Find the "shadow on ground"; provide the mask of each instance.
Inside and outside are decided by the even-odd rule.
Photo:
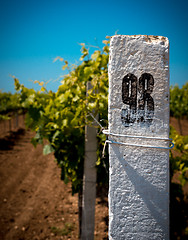
[[[6,136],[2,138],[0,138],[0,150],[11,150],[13,147],[17,142],[17,140],[19,140],[25,133],[25,129],[18,129],[17,131],[13,131],[9,132],[10,133]]]

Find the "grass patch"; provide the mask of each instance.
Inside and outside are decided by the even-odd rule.
[[[74,228],[72,224],[70,223],[65,223],[65,226],[63,228],[55,227],[51,227],[51,231],[56,235],[61,236],[66,236],[70,234],[73,230]]]

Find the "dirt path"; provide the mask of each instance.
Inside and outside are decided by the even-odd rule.
[[[186,135],[188,135],[188,120],[186,119],[182,119],[178,121],[176,118],[172,117],[170,117],[170,123],[176,130],[180,134],[181,131],[181,134],[185,136]]]
[[[78,239],[78,220],[77,195],[72,196],[70,184],[66,185],[60,180],[60,170],[54,160],[53,155],[42,156],[42,147],[38,146],[36,149],[31,145],[30,140],[34,133],[23,130],[19,130],[8,137],[0,140],[0,240],[44,240],[51,239]],[[98,197],[96,200],[96,220],[95,239],[107,239],[107,219],[108,213],[107,202],[107,198],[102,200]]]
[[[60,179],[60,170],[54,160],[54,155],[42,156],[42,146],[39,146],[35,149],[30,142],[30,140],[34,133],[21,129],[17,129],[13,128],[14,132],[8,133],[10,125],[9,123],[0,123],[0,240],[33,240],[78,239],[78,220],[77,195],[71,196],[71,184],[65,185]],[[96,203],[96,213],[95,240],[107,239],[108,223],[108,217],[107,196],[102,193],[101,198],[97,196]],[[184,119],[181,123],[185,135],[188,135],[188,121]],[[176,119],[171,118],[171,124],[178,130],[178,123]],[[19,123],[23,124],[23,117],[21,117]],[[15,125],[12,121],[11,126]]]

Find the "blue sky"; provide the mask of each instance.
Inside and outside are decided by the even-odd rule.
[[[14,92],[14,87],[13,80],[9,75],[14,75],[27,87],[37,89],[37,85],[30,80],[49,81],[47,88],[56,91],[60,83],[59,77],[65,73],[61,70],[62,62],[52,62],[58,55],[72,63],[79,63],[79,59],[81,55],[79,43],[85,43],[102,47],[102,42],[108,34],[109,37],[116,33],[124,35],[142,34],[145,35],[161,35],[169,38],[170,44],[170,85],[178,83],[180,87],[188,80],[188,0],[134,0],[130,1],[125,0],[107,1],[97,0],[93,1],[57,0],[48,0],[44,1],[38,0],[0,0],[0,88],[4,91],[9,91]]]

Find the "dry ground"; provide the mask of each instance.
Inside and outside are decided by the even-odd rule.
[[[31,137],[33,137],[35,133],[21,129],[8,133],[9,127],[9,122],[5,130],[5,124],[2,123],[0,134],[1,134],[0,141],[0,240],[21,240],[74,239],[78,239],[78,195],[71,196],[71,184],[65,185],[60,179],[60,170],[57,166],[52,155],[43,156],[42,151],[42,146],[34,148],[30,142]],[[107,198],[103,193],[101,197],[97,197],[96,202],[96,216],[95,239],[107,239],[107,229],[108,215]]]
[[[78,195],[71,196],[71,188],[70,184],[66,185],[60,180],[60,170],[54,160],[54,155],[42,156],[42,146],[34,148],[30,142],[30,140],[35,134],[24,129],[23,116],[19,118],[19,125],[23,128],[19,128],[11,121],[12,132],[10,132],[10,126],[9,121],[6,123],[0,123],[0,240],[31,240],[78,239]],[[107,239],[108,223],[108,206],[106,192],[97,197],[96,202],[96,216],[95,239],[97,240]],[[188,121],[182,121],[183,134],[188,135]],[[178,131],[178,123],[176,119],[171,118],[171,123]]]

